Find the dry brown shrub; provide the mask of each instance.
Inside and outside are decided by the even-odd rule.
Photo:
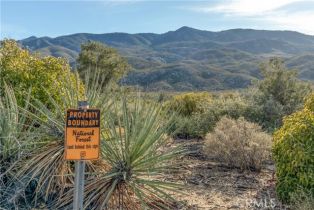
[[[227,117],[223,117],[217,124],[213,132],[208,134],[207,135],[205,140],[204,151],[207,155],[215,158],[222,162],[227,164],[231,167],[235,167],[243,170],[247,169],[260,170],[262,163],[270,157],[271,147],[271,136],[266,133],[262,131],[261,127],[254,123],[249,122],[242,118],[235,120]]]

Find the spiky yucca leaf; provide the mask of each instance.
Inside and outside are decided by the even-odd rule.
[[[9,182],[13,179],[14,175],[9,170],[14,167],[14,163],[22,156],[24,152],[31,150],[32,146],[29,141],[27,142],[28,137],[31,137],[32,126],[32,122],[28,121],[26,126],[26,118],[21,114],[16,101],[15,95],[12,89],[4,82],[1,88],[2,91],[0,99],[0,206],[4,206],[5,208],[9,208],[10,204],[9,199],[12,195],[11,191],[7,187]],[[26,95],[26,100],[30,99]]]
[[[20,149],[25,147],[24,142],[25,138],[29,136],[31,129],[31,122],[28,122],[30,125],[26,125],[26,120],[25,116],[21,115],[20,111],[18,107],[14,92],[5,82],[3,89],[4,90],[3,97],[0,97],[0,162],[2,166],[6,163],[11,161],[19,155]],[[26,95],[26,102],[30,98]]]
[[[133,104],[128,104],[126,98],[122,97],[118,102],[115,102],[115,108],[113,113],[106,116],[104,122],[104,129],[109,132],[102,136],[102,157],[111,167],[109,171],[105,171],[91,178],[86,181],[84,196],[84,209],[140,209],[144,208],[159,209],[166,209],[171,207],[173,199],[168,193],[172,191],[177,191],[183,185],[167,182],[161,179],[164,172],[169,172],[175,166],[174,159],[183,154],[183,150],[179,147],[169,148],[166,134],[173,122],[172,118],[166,120],[161,106],[156,104],[146,104],[138,101]],[[73,189],[66,193],[61,200],[58,201],[55,207],[65,209],[71,208],[73,193]],[[119,116],[117,121],[115,116]]]

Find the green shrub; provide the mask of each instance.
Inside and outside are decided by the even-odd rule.
[[[179,115],[175,117],[175,122],[171,128],[171,132],[175,137],[188,139],[191,138],[203,138],[212,126],[211,124],[212,122],[210,121],[202,115],[200,114],[195,114],[188,117],[186,116],[181,116]]]
[[[104,88],[111,82],[117,82],[129,71],[130,67],[125,59],[118,53],[116,49],[107,46],[100,42],[90,41],[82,44],[81,47],[81,51],[77,59],[77,69],[81,77],[81,78],[85,78],[86,73],[91,72],[98,75],[93,82],[93,80],[88,81],[93,83],[97,82]]]
[[[277,192],[280,198],[289,202],[291,193],[296,193],[300,187],[301,188],[308,190],[314,195],[314,117],[313,106],[314,96],[310,96],[305,105],[304,109],[284,118],[282,127],[274,133],[274,139],[273,154],[276,165],[276,174],[278,179],[277,186]]]
[[[209,93],[205,92],[199,92],[197,93],[187,93],[181,94],[174,96],[171,100],[166,103],[166,106],[169,110],[177,112],[179,115],[184,116],[190,116],[194,114],[200,113],[204,113],[206,109],[206,107],[211,101],[211,96]]]
[[[310,93],[311,89],[309,85],[303,81],[300,81],[297,76],[297,71],[287,69],[284,64],[283,60],[276,58],[271,58],[269,62],[262,65],[260,70],[263,77],[263,79],[256,82],[255,85],[255,89],[257,90],[251,99],[254,106],[257,114],[253,122],[257,122],[264,128],[271,132],[278,128],[282,125],[282,120],[284,116],[291,114],[297,110],[301,108],[304,101],[304,97]]]
[[[271,137],[266,133],[261,131],[261,127],[254,123],[249,122],[242,118],[235,120],[227,117],[223,117],[217,124],[213,132],[208,134],[205,141],[204,150],[207,155],[215,158],[221,162],[227,164],[231,167],[235,167],[239,168],[243,170],[248,169],[260,170],[262,165],[263,161],[267,160],[270,156],[271,142]]]
[[[68,63],[65,59],[52,57],[53,56],[40,57],[40,55],[31,53],[27,50],[21,48],[14,40],[5,40],[1,42],[0,53],[0,95],[4,95],[4,82],[5,82],[12,87],[15,93],[16,99],[19,105],[25,105],[25,98],[30,91],[32,97],[39,99],[43,102],[48,103],[49,96],[53,98],[60,104],[62,96],[64,93],[63,88],[65,83],[71,83],[74,85],[80,85],[82,93],[84,90],[83,86],[77,77],[70,71],[70,67]],[[47,104],[51,107],[53,104]]]
[[[239,93],[238,92],[235,92],[231,93],[221,93],[212,99],[211,103],[207,105],[207,106],[204,113],[199,117],[203,118],[198,122],[202,123],[198,126],[204,131],[203,134],[207,134],[208,132],[213,130],[216,124],[223,116],[227,116],[230,118],[236,119],[240,117],[244,117],[245,119],[249,119],[250,115],[250,112],[252,108],[248,101]]]
[[[214,116],[214,119],[219,120],[223,116],[228,116],[232,118],[236,119],[242,116],[246,118],[249,117],[249,112],[250,106],[249,101],[245,98],[239,93],[237,92],[233,92],[235,93],[231,93],[225,94],[223,93],[216,96],[209,105],[206,110],[205,115],[209,115]]]
[[[207,133],[212,130],[217,122],[224,116],[228,116],[232,118],[236,119],[242,116],[248,119],[255,114],[253,108],[249,103],[249,101],[238,92],[231,92],[227,93],[219,93],[212,96],[206,94],[203,98],[204,92],[197,95],[200,99],[193,103],[188,100],[192,98],[191,95],[195,96],[195,94],[190,94],[186,98],[186,94],[180,95],[176,97],[180,99],[172,100],[177,103],[168,102],[168,106],[171,105],[169,110],[179,110],[176,122],[173,128],[177,137],[184,138],[204,138]],[[184,113],[180,112],[180,104],[185,104],[182,106],[185,107],[195,107],[192,109],[184,108]],[[193,104],[194,106],[190,105],[190,106],[185,105],[186,104]],[[188,110],[194,110],[192,111],[186,111]]]
[[[202,138],[207,133],[210,126],[210,121],[209,123],[205,117],[204,119],[204,114],[208,107],[211,102],[211,95],[206,92],[199,92],[197,93],[185,93],[173,96],[172,98],[165,103],[164,107],[169,113],[171,116],[175,112],[177,114],[174,125],[172,126],[171,131],[176,137],[183,138]]]

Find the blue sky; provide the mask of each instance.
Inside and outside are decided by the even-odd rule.
[[[175,30],[182,26],[189,26],[194,28],[213,31],[217,31],[235,28],[245,28],[279,30],[293,30],[308,34],[314,35],[314,0],[213,0],[193,1],[175,0],[171,1],[159,0],[152,1],[146,0],[96,0],[92,1],[84,0],[69,0],[65,1],[57,0],[32,0],[1,0],[1,39],[6,38],[22,39],[34,35],[39,37],[44,36],[54,37],[68,34],[85,32],[88,33],[98,33],[121,32],[135,33],[146,32],[163,33],[171,30]]]

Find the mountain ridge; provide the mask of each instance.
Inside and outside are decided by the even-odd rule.
[[[145,90],[159,90],[180,91],[203,90],[220,90],[247,87],[252,79],[259,77],[258,68],[260,63],[274,56],[284,57],[289,68],[299,68],[301,79],[314,80],[314,64],[311,58],[314,54],[314,36],[308,35],[293,31],[277,31],[246,29],[233,29],[217,32],[196,29],[184,26],[176,30],[160,34],[152,33],[139,33],[133,34],[117,32],[101,34],[79,33],[52,38],[48,37],[29,37],[18,42],[32,50],[48,55],[66,57],[72,66],[75,66],[75,60],[80,50],[80,45],[89,40],[98,41],[115,48],[127,59],[133,68],[130,73],[120,81],[126,85],[136,85],[141,87]]]
[[[159,35],[166,34],[170,32],[175,32],[192,30],[200,32],[219,33],[224,33],[232,31],[245,31],[264,32],[268,32],[273,33],[271,32],[286,33],[291,33],[304,36],[311,37],[314,39],[314,35],[306,34],[297,31],[287,30],[269,30],[261,29],[241,28],[236,28],[218,31],[212,31],[196,29],[191,27],[185,26],[183,26],[173,31],[170,31],[162,33],[144,32],[146,33],[140,32],[142,33],[135,33],[119,32],[99,33],[91,33],[83,32],[71,34],[63,35],[55,37],[43,36],[42,37],[32,36],[19,40],[21,41],[26,40],[30,38],[34,38],[38,39],[43,38],[47,38],[52,39],[64,37],[79,35],[86,35],[90,34],[95,35],[101,35],[116,34],[120,34],[139,35],[143,35],[147,34],[152,35]]]

